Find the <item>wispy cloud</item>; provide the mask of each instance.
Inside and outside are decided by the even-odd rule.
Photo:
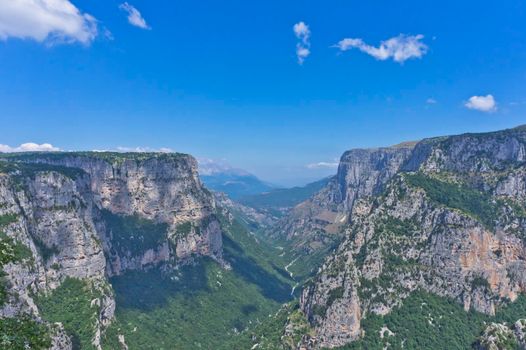
[[[119,7],[123,11],[127,12],[128,16],[128,21],[131,25],[144,29],[151,29],[151,28],[146,22],[142,15],[135,7],[131,5],[127,2],[123,2]]]
[[[377,47],[366,44],[361,38],[346,38],[333,46],[338,48],[342,51],[347,51],[355,48],[381,61],[392,59],[396,62],[402,63],[409,59],[420,58],[426,54],[428,49],[427,45],[422,42],[424,35],[409,35],[401,34],[397,36],[381,42],[379,46]]]
[[[436,104],[438,103],[436,99],[432,98],[428,98],[426,101],[426,105],[427,104],[431,105]]]
[[[296,23],[293,27],[294,35],[301,41],[296,44],[296,53],[299,65],[302,65],[307,57],[310,55],[310,37],[311,33],[308,25],[306,25],[303,21]]]
[[[45,151],[49,152],[54,151],[60,151],[61,149],[52,145],[48,143],[39,144],[30,142],[26,143],[20,145],[16,147],[12,147],[7,145],[0,144],[0,152],[6,153],[19,152],[41,152]]]
[[[232,167],[225,159],[221,159],[217,160],[208,158],[203,158],[201,157],[197,159],[199,167],[199,171],[200,175],[204,175],[227,174],[244,176],[251,175],[247,171],[237,168]]]
[[[470,97],[468,101],[464,104],[466,108],[485,112],[492,112],[497,110],[497,106],[494,96],[489,94],[485,96],[474,96]]]
[[[128,147],[120,146],[115,149],[119,152],[131,152],[146,153],[150,152],[157,153],[171,153],[175,152],[172,149],[164,147],[159,148],[143,147],[140,146],[136,147]]]
[[[79,42],[86,45],[90,44],[94,40],[98,33],[97,26],[97,20],[89,14],[83,13],[68,0],[0,0],[0,39],[5,40],[9,38],[30,39],[40,42],[46,42],[51,44],[60,43],[68,43]]]
[[[316,163],[311,163],[306,165],[306,168],[311,169],[334,169],[338,167],[339,163],[337,162],[318,162]]]

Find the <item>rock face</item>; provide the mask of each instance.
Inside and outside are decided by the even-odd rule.
[[[476,350],[489,350],[512,349],[526,349],[526,319],[521,319],[514,323],[511,327],[505,324],[493,323],[487,326],[483,333],[480,337],[475,346]]]
[[[213,197],[202,185],[198,177],[196,160],[191,156],[179,154],[131,153],[127,154],[109,153],[86,153],[32,154],[14,156],[14,160],[78,169],[83,170],[88,176],[88,187],[91,191],[93,202],[96,207],[121,217],[134,216],[157,223],[167,224],[166,239],[160,240],[158,245],[144,251],[139,257],[126,254],[116,255],[109,243],[104,248],[113,259],[109,266],[111,274],[118,274],[128,266],[135,268],[147,264],[168,261],[172,258],[180,260],[190,259],[192,255],[206,255],[221,261],[222,248],[221,233],[218,222],[214,217],[215,205]],[[103,221],[97,228],[105,238],[102,243],[111,242],[113,233]]]
[[[356,149],[345,152],[341,158],[336,176],[329,181],[328,185],[308,200],[298,205],[283,219],[276,223],[270,231],[272,238],[285,239],[289,242],[296,258],[295,264],[316,267],[322,257],[338,245],[344,235],[344,229],[349,225],[353,207],[360,198],[376,195],[382,191],[387,183],[399,170],[411,153],[415,143],[405,143],[392,147],[369,149]]]
[[[3,237],[18,248],[14,250],[20,257],[12,259],[2,266],[8,286],[8,299],[0,308],[0,317],[13,317],[19,314],[31,314],[38,319],[39,310],[32,296],[48,294],[68,278],[88,281],[100,296],[95,301],[100,311],[92,343],[99,349],[101,334],[113,318],[115,303],[107,278],[131,270],[142,269],[161,264],[168,267],[189,261],[195,257],[208,256],[222,263],[222,234],[219,222],[215,216],[215,203],[211,194],[202,186],[197,174],[197,163],[192,157],[180,154],[51,153],[47,153],[10,155],[0,158],[0,230]],[[53,339],[54,348],[69,348],[64,332],[57,332]]]
[[[376,169],[364,166],[363,157],[342,157],[350,163],[339,166],[339,184],[331,184],[333,190],[326,189],[319,193],[331,193],[326,197],[325,207],[337,208],[337,212],[350,218],[349,225],[344,228],[344,238],[334,253],[328,257],[310,285],[305,288],[301,297],[301,307],[317,334],[306,343],[315,348],[341,346],[361,337],[364,331],[359,324],[370,313],[383,315],[402,303],[404,298],[417,289],[452,298],[462,304],[466,310],[472,309],[492,315],[498,305],[517,298],[518,294],[526,292],[526,247],[525,174],[526,127],[521,127],[499,132],[483,134],[469,134],[421,141],[413,149],[405,148],[383,156]],[[372,159],[370,151],[365,159]],[[351,171],[341,171],[342,166]]]
[[[232,200],[224,193],[220,192],[214,192],[214,197],[218,207],[225,209],[224,215],[228,216],[232,213],[236,213],[250,227],[267,229],[276,223],[277,218],[269,213],[247,206]]]
[[[222,253],[221,234],[217,221],[213,217],[215,206],[213,197],[201,184],[197,171],[197,162],[193,157],[183,154],[163,154],[147,153],[143,154],[87,153],[66,153],[19,157],[22,160],[81,169],[89,175],[91,189],[96,205],[117,215],[128,216],[136,215],[145,219],[168,224],[168,236],[178,247],[176,257],[180,259],[189,258],[192,254],[207,255],[220,259]],[[195,227],[201,227],[201,235],[193,231],[181,234],[180,225],[190,223]]]
[[[12,164],[0,164],[0,217],[3,223],[0,229],[3,235],[14,243],[16,260],[11,261],[3,267],[8,288],[8,299],[0,309],[0,315],[11,317],[27,313],[38,317],[39,311],[33,299],[34,294],[46,294],[58,287],[65,278],[83,279],[92,281],[102,293],[106,284],[105,277],[106,263],[99,235],[96,229],[93,213],[96,209],[89,186],[89,177],[79,171],[67,171],[57,168],[41,171],[40,167]],[[113,319],[114,303],[112,296],[108,295],[100,301],[104,312],[99,315],[100,322]],[[71,342],[63,331],[57,330],[53,334],[53,348],[71,348]],[[99,342],[94,338],[93,345],[100,346]]]
[[[405,144],[388,148],[366,149],[357,149],[345,152],[341,158],[336,177],[331,180],[327,186],[309,200],[295,207],[290,215],[277,225],[280,229],[284,229],[289,240],[300,235],[303,239],[318,231],[322,231],[331,234],[336,234],[342,226],[348,222],[348,216],[356,200],[363,197],[379,193],[390,178],[397,173],[400,167],[411,153],[413,144]]]

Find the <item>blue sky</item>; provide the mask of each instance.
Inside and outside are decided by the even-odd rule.
[[[260,1],[130,0],[127,8],[120,0],[54,0],[65,6],[65,24],[41,24],[47,17],[35,17],[36,10],[0,0],[0,144],[14,148],[25,142],[49,143],[64,150],[80,150],[146,147],[153,149],[168,148],[206,158],[221,159],[275,183],[290,185],[303,183],[335,172],[334,163],[345,150],[357,147],[381,146],[438,135],[501,129],[526,123],[526,5],[520,0],[494,1]],[[385,42],[382,52],[381,42],[395,37],[393,53],[405,52],[409,57],[395,60]],[[309,50],[300,65],[296,52],[298,45]],[[292,26],[301,22],[309,29],[296,36]],[[30,0],[45,13],[47,0]],[[131,7],[141,13],[128,21]],[[418,48],[406,46],[416,43],[426,45]]]

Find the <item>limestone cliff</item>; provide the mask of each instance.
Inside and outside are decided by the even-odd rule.
[[[87,152],[83,153],[44,153],[3,155],[0,160],[0,241],[9,251],[2,250],[0,266],[5,275],[2,281],[0,296],[4,295],[0,309],[0,317],[13,317],[29,314],[39,323],[41,312],[38,300],[53,296],[55,290],[62,290],[65,281],[82,281],[69,284],[86,292],[91,309],[96,313],[93,319],[93,332],[90,342],[96,348],[100,348],[101,335],[112,320],[115,306],[112,290],[107,278],[128,270],[144,269],[161,264],[167,268],[191,261],[196,257],[207,256],[222,262],[222,234],[219,222],[216,218],[214,197],[202,186],[197,174],[197,163],[192,157],[180,154],[128,154]],[[59,324],[52,332],[52,347],[68,349],[72,345]]]
[[[4,240],[9,240],[14,253],[3,267],[4,275],[3,287],[6,297],[0,309],[0,316],[11,317],[28,314],[39,316],[39,310],[34,300],[34,295],[46,295],[59,286],[64,279],[69,278],[90,280],[94,287],[101,292],[98,300],[100,311],[97,316],[97,328],[102,327],[113,319],[114,303],[111,293],[107,293],[107,283],[105,279],[105,270],[106,264],[99,234],[96,229],[93,217],[94,207],[87,174],[80,171],[57,167],[44,167],[37,165],[16,164],[1,162],[0,167],[0,216],[2,222],[0,230]],[[69,348],[71,343],[62,331],[54,332],[53,342],[55,348]],[[93,336],[94,346],[100,346],[100,340]]]
[[[106,254],[111,258],[108,265],[109,274],[119,274],[123,269],[136,268],[155,263],[189,259],[194,255],[205,255],[220,260],[222,252],[221,233],[218,221],[214,218],[215,206],[213,197],[203,186],[198,177],[196,160],[190,156],[181,154],[88,152],[76,153],[23,154],[10,156],[10,160],[52,165],[83,170],[88,176],[88,187],[91,191],[94,205],[102,211],[102,220],[97,212],[97,228],[101,234]],[[119,217],[147,220],[154,224],[166,224],[165,232],[161,232],[155,243],[146,246],[139,232],[117,232],[126,230],[115,230],[111,223],[119,220]],[[117,250],[112,244],[117,234],[130,236],[120,238],[128,240],[131,245],[142,246],[142,250],[132,246]],[[141,231],[136,227],[130,227],[128,231]],[[117,218],[109,218],[112,214]]]
[[[349,226],[344,229],[344,239],[335,252],[329,256],[316,276],[304,290],[301,299],[301,306],[315,330],[315,335],[304,341],[311,348],[340,346],[364,336],[360,321],[369,314],[386,315],[414,291],[422,290],[454,299],[467,310],[472,309],[491,315],[500,305],[514,301],[520,293],[526,292],[526,214],[523,199],[524,195],[526,128],[520,127],[495,133],[463,135],[425,140],[403,155],[395,168],[389,161],[383,177],[384,181],[381,190],[364,192],[356,198],[356,175],[346,176],[342,187],[354,189],[350,195],[338,199],[350,219]]]
[[[487,326],[475,345],[476,350],[489,350],[512,349],[526,349],[526,319],[521,319],[510,325],[497,323],[493,323]]]
[[[397,172],[411,154],[414,143],[405,143],[391,147],[368,149],[356,149],[345,152],[341,158],[336,176],[329,181],[328,185],[308,200],[298,205],[284,218],[274,224],[269,234],[276,239],[285,239],[291,247],[295,259],[293,264],[316,268],[323,256],[332,250],[342,239],[345,227],[349,225],[351,219],[352,209],[357,201],[361,198],[378,194],[383,190],[386,184]],[[297,274],[304,274],[303,279],[310,273],[297,270]]]

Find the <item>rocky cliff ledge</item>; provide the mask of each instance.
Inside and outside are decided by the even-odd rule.
[[[95,312],[91,344],[99,349],[101,334],[112,319],[115,305],[107,278],[131,270],[142,269],[161,264],[169,268],[201,256],[208,256],[222,263],[222,234],[219,222],[215,216],[215,203],[213,197],[202,185],[198,178],[196,161],[190,156],[181,154],[107,153],[46,153],[1,155],[0,162],[0,239],[3,247],[0,266],[5,274],[2,282],[0,316],[11,317],[29,314],[38,321],[47,296],[65,288],[64,284],[84,291]],[[72,345],[59,325],[51,342],[66,349]]]
[[[213,197],[203,186],[198,177],[196,160],[191,156],[183,154],[87,152],[77,153],[20,154],[9,156],[10,161],[28,162],[83,170],[87,175],[88,187],[91,191],[94,206],[103,213],[95,213],[98,229],[102,236],[106,254],[112,258],[109,265],[109,274],[119,274],[122,269],[139,267],[143,265],[173,259],[184,260],[196,255],[206,255],[220,260],[222,252],[221,233],[218,221],[214,218],[215,204]],[[165,225],[164,232],[158,232],[158,237],[144,250],[139,252],[137,245],[145,247],[144,242],[148,238],[142,237],[141,226],[158,224],[157,231],[164,231],[161,226]],[[124,218],[132,218],[138,227],[122,227],[118,221]],[[117,249],[111,245],[113,240],[122,241],[126,239],[129,246]]]
[[[405,143],[396,146],[371,149],[356,149],[345,152],[341,158],[336,176],[330,180],[329,184],[310,199],[296,206],[289,214],[274,225],[269,234],[275,239],[284,239],[290,244],[296,260],[293,265],[301,265],[316,268],[326,254],[336,247],[344,236],[344,230],[349,225],[354,205],[361,198],[376,195],[382,191],[387,183],[400,169],[412,153],[415,143]],[[310,272],[301,271],[297,269],[300,278],[306,278]]]
[[[526,188],[525,183],[526,127],[485,134],[470,134],[425,140],[399,155],[396,160],[383,162],[384,169],[360,181],[364,163],[358,159],[348,167],[353,171],[345,173],[339,170],[340,184],[324,192],[338,195],[337,211],[350,217],[348,226],[343,228],[343,241],[334,253],[327,258],[319,272],[304,290],[301,299],[301,308],[314,328],[316,335],[305,341],[305,345],[313,348],[341,346],[363,337],[362,320],[370,315],[387,315],[414,291],[421,290],[455,300],[467,310],[474,310],[491,315],[501,306],[514,301],[520,293],[526,292],[526,216],[524,201]],[[323,203],[335,203],[331,197]]]

